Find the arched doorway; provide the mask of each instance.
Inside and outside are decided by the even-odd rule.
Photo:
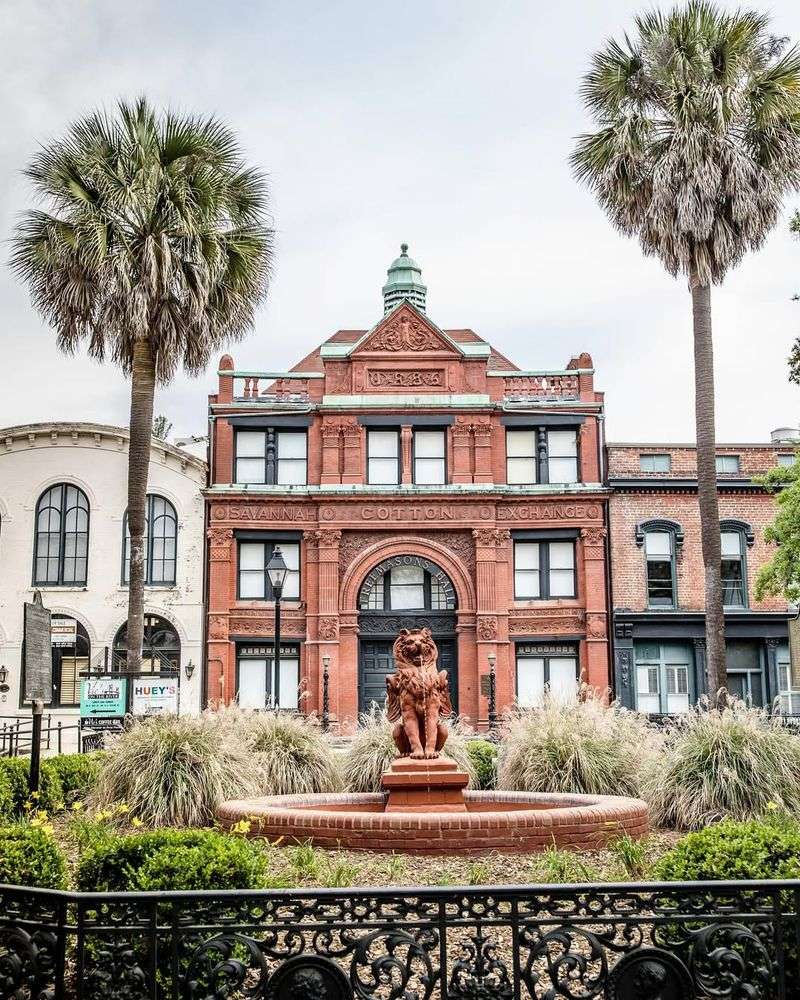
[[[165,618],[152,614],[145,614],[141,669],[143,673],[178,673],[180,665],[180,639],[174,626]],[[122,671],[127,670],[127,623],[124,623],[117,632],[113,647],[112,663],[115,670]]]
[[[362,582],[358,597],[359,651],[359,712],[368,711],[373,703],[383,706],[386,695],[385,677],[395,669],[391,646],[402,628],[416,629],[426,627],[430,629],[439,651],[439,667],[448,671],[453,707],[458,711],[456,624],[456,592],[450,579],[437,564],[419,555],[395,555],[374,567]]]

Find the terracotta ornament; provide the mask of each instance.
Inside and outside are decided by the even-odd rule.
[[[453,712],[450,696],[447,671],[437,669],[438,651],[429,629],[411,630],[403,628],[397,638],[393,647],[396,670],[394,674],[387,677],[388,706],[388,719],[396,724],[392,734],[400,755],[419,760],[437,758],[447,739],[448,731],[442,720]]]

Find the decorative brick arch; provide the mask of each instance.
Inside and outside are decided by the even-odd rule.
[[[459,613],[475,613],[477,605],[474,585],[464,564],[446,547],[432,540],[424,541],[412,536],[401,536],[377,542],[365,549],[346,571],[340,587],[340,612],[358,612],[358,595],[364,579],[378,564],[394,556],[415,555],[427,559],[436,564],[447,574],[455,589],[458,601],[457,609]]]

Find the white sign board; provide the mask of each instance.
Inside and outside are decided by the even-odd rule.
[[[51,622],[51,644],[56,647],[76,645],[77,639],[77,620],[70,618],[62,618],[52,617]]]
[[[164,714],[176,714],[178,707],[178,678],[160,678],[156,677],[151,679],[132,679],[132,712],[134,716],[148,716]]]

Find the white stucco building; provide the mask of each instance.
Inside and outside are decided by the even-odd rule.
[[[78,720],[81,673],[89,669],[124,669],[127,599],[126,532],[128,429],[88,423],[41,423],[0,429],[0,667],[6,667],[5,683],[0,686],[0,717],[11,718],[30,711],[23,698],[23,605],[39,589],[45,606],[53,613],[53,699],[45,711],[66,723]],[[144,669],[178,671],[181,713],[200,710],[202,689],[204,525],[202,490],[206,482],[206,463],[194,453],[153,439],[148,483],[148,545]],[[72,730],[69,740],[74,747],[76,735]]]

